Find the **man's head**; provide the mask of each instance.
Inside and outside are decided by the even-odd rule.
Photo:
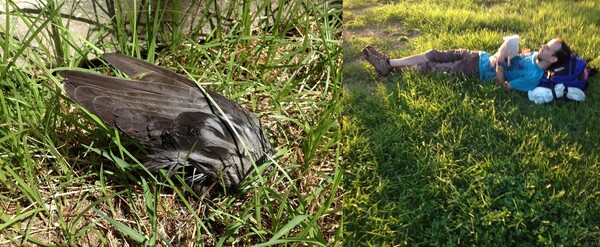
[[[542,45],[538,53],[538,63],[543,67],[547,69],[551,70],[569,60],[571,54],[571,50],[569,46],[565,43],[563,39],[559,38],[551,40],[546,44]]]

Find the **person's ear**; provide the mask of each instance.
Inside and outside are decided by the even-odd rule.
[[[559,59],[555,56],[551,56],[551,58],[549,59],[551,63],[556,63],[558,60]]]

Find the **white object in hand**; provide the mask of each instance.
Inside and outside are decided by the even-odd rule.
[[[514,34],[516,35],[507,36],[503,38],[504,42],[507,42],[507,46],[509,50],[509,54],[508,58],[511,59],[518,55],[519,47],[519,35],[518,35]]]

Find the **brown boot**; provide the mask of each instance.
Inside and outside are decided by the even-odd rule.
[[[380,52],[373,47],[369,45],[362,49],[362,51],[363,55],[368,62],[372,64],[375,68],[378,74],[382,76],[386,76],[389,74],[391,67],[389,61],[390,57]]]

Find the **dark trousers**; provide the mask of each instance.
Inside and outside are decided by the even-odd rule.
[[[452,73],[469,77],[479,77],[479,52],[465,49],[456,49],[452,50],[441,51],[437,50],[430,50],[424,53],[430,62],[423,64],[418,67],[419,71],[440,71]]]

